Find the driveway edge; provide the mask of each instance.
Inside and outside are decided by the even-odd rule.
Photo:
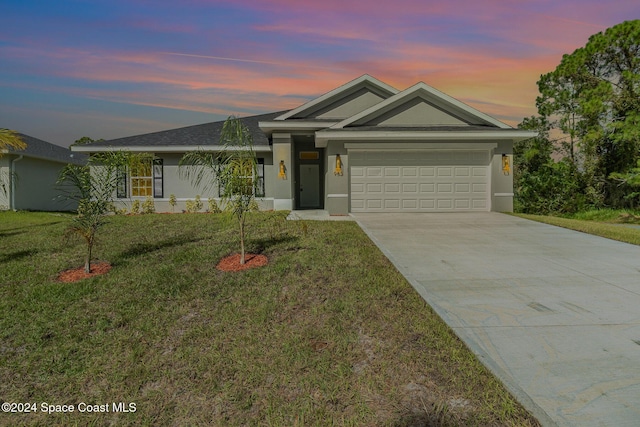
[[[429,299],[429,296],[425,289],[413,278],[405,267],[397,262],[390,252],[373,235],[361,222],[357,217],[353,216],[356,222],[369,238],[382,252],[402,275],[411,285],[423,299],[454,332],[476,356],[480,361],[507,389],[515,398],[526,409],[539,421],[542,426],[549,427],[557,427],[558,425],[540,406],[536,404],[526,392],[519,387],[517,383],[498,366],[489,355],[485,352],[460,328],[455,328],[451,326],[451,320],[448,315],[447,311],[433,305]]]

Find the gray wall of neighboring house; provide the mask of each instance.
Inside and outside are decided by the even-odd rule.
[[[61,163],[27,157],[17,160],[17,156],[7,156],[9,161],[13,160],[14,170],[16,176],[15,189],[15,193],[9,196],[9,202],[14,201],[15,205],[8,204],[15,210],[28,210],[59,211],[74,210],[78,205],[68,200],[64,199],[62,190],[57,186],[56,182],[61,171],[65,165]]]
[[[10,179],[9,160],[7,155],[0,158],[0,210],[5,210],[9,209],[10,203]]]

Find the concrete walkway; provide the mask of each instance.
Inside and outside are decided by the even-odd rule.
[[[545,426],[640,426],[640,247],[496,213],[412,214],[377,214],[352,214],[365,231],[424,298],[533,415]]]
[[[294,210],[289,213],[287,220],[305,220],[332,221],[355,221],[352,217],[348,215],[330,215],[328,211],[324,210]]]

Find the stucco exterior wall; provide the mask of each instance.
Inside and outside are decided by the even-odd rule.
[[[15,202],[14,210],[23,210],[60,211],[72,210],[77,207],[74,203],[64,199],[62,191],[55,185],[61,170],[65,165],[60,163],[25,157],[14,162],[15,172],[17,176],[13,198]]]
[[[513,212],[513,143],[504,141],[498,143],[497,147],[494,151],[492,158],[491,173],[491,197],[492,199],[491,210],[498,212]],[[508,175],[503,172],[502,167],[502,160],[503,155],[507,156],[511,170]]]
[[[292,138],[289,133],[273,133],[272,159],[273,167],[269,177],[266,176],[267,172],[265,168],[265,179],[271,181],[270,190],[267,194],[274,198],[273,205],[275,210],[292,210],[294,205],[293,201],[294,187],[293,151]],[[284,161],[285,169],[285,178],[283,179],[278,177],[280,161]]]
[[[10,178],[9,160],[7,154],[0,159],[0,210],[5,210],[9,209],[10,203]]]
[[[155,156],[163,160],[163,197],[153,197],[155,212],[180,212],[186,210],[186,201],[193,200],[199,195],[203,205],[202,212],[209,209],[209,199],[213,199],[220,206],[219,190],[217,183],[213,183],[213,174],[207,172],[200,185],[198,186],[184,174],[186,168],[181,175],[179,163],[183,153],[160,153]],[[258,152],[256,157],[264,159],[265,197],[255,198],[261,210],[273,210],[273,204],[273,154],[268,152]],[[145,201],[146,197],[128,197],[116,200],[115,204],[118,209],[131,210],[133,200],[138,199],[141,203]],[[177,203],[173,208],[169,202],[171,195],[175,196]]]
[[[349,202],[349,164],[347,151],[342,142],[333,141],[328,144],[326,151],[327,159],[326,163],[327,167],[325,178],[325,209],[332,215],[348,215],[350,203]],[[342,175],[335,175],[336,158],[339,154],[342,165]]]

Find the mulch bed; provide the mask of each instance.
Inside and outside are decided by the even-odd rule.
[[[217,264],[216,268],[221,271],[229,272],[236,271],[240,271],[264,266],[268,264],[268,260],[265,255],[257,254],[245,254],[245,264],[240,264],[240,254],[234,254],[224,258]]]
[[[111,270],[112,266],[107,262],[97,262],[91,264],[90,274],[84,271],[84,266],[82,267],[66,270],[60,273],[57,278],[58,281],[66,283],[70,283],[74,282],[91,277],[105,274]]]

